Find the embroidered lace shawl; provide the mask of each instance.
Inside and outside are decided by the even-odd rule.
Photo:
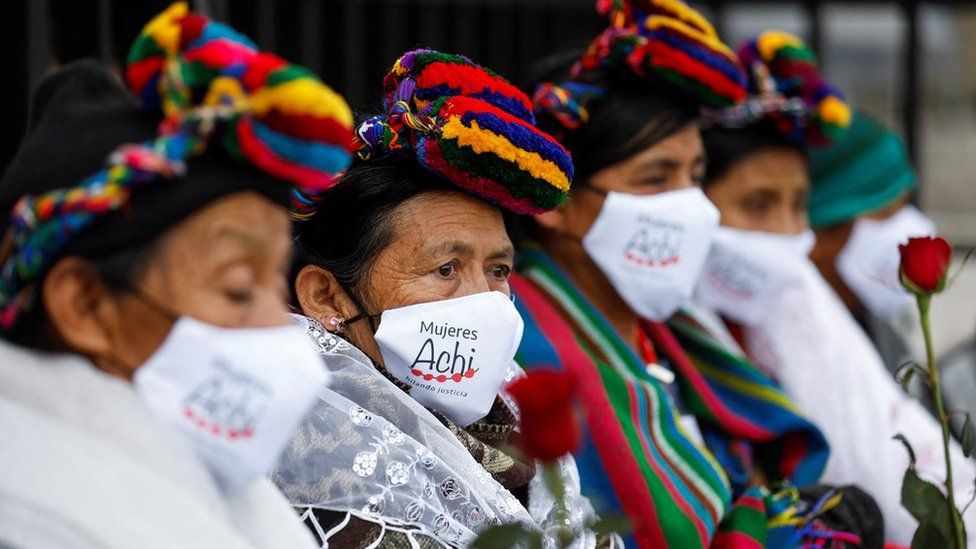
[[[536,475],[529,484],[529,511],[478,462],[450,429],[386,377],[355,346],[323,329],[314,319],[293,316],[323,356],[332,376],[332,384],[320,392],[319,401],[286,450],[271,477],[293,505],[299,508],[324,544],[352,519],[377,524],[382,532],[393,532],[406,537],[412,546],[429,545],[431,539],[445,546],[463,546],[492,524],[519,522],[548,531],[553,504]],[[574,461],[568,460],[562,467],[575,529],[592,516],[592,507],[581,495]],[[313,510],[346,513],[347,517],[331,530],[316,522]],[[577,541],[583,547],[593,546],[593,535]]]

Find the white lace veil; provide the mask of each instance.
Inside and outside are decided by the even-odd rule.
[[[523,505],[483,469],[445,426],[378,371],[366,356],[346,341],[324,330],[317,321],[296,315],[293,320],[306,331],[323,357],[332,377],[331,387],[320,390],[318,403],[293,438],[271,477],[293,505],[347,513],[395,529],[399,526],[452,545],[463,545],[489,525],[510,521],[536,525]]]

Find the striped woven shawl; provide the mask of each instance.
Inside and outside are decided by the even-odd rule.
[[[629,546],[688,548],[721,547],[764,547],[768,539],[767,519],[775,507],[768,491],[739,482],[743,456],[755,453],[779,458],[768,471],[784,473],[778,480],[816,481],[826,459],[826,444],[818,431],[795,413],[774,383],[731,353],[719,354],[720,346],[689,321],[678,326],[678,339],[663,323],[644,326],[658,350],[669,359],[677,375],[681,397],[703,427],[706,442],[717,449],[721,460],[695,442],[682,426],[669,394],[657,379],[648,374],[642,361],[615,332],[606,319],[581,295],[567,276],[539,249],[522,249],[519,274],[510,279],[526,328],[516,359],[526,370],[544,366],[564,369],[577,379],[586,416],[584,442],[577,456],[584,492],[604,515],[627,515],[631,524]],[[681,350],[685,342],[698,344],[690,357]],[[725,465],[737,481],[731,484]],[[723,359],[717,362],[706,350]],[[740,497],[733,506],[733,495]]]

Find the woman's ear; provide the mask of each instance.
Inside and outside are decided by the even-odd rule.
[[[296,278],[294,291],[300,308],[303,314],[318,321],[327,327],[330,318],[337,316],[341,319],[349,318],[358,314],[345,290],[332,273],[324,268],[313,265],[306,265],[299,272]]]
[[[59,338],[71,349],[80,354],[90,357],[108,356],[112,349],[112,336],[107,323],[114,307],[113,301],[107,298],[107,290],[92,266],[81,258],[70,256],[60,260],[49,270],[42,283],[39,297],[48,317],[48,321]]]

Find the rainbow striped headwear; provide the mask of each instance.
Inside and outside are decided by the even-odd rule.
[[[305,68],[291,64],[271,53],[260,51],[252,41],[229,27],[189,11],[186,2],[178,2],[147,24],[130,50],[125,80],[146,107],[162,110],[167,122],[180,119],[187,110],[220,106],[227,108],[223,145],[233,157],[245,159],[273,176],[295,184],[294,213],[297,218],[305,217],[318,195],[333,186],[336,176],[351,163],[353,116],[345,101]],[[203,98],[200,105],[193,104],[197,97]]]
[[[570,81],[558,84],[546,83],[539,86],[533,98],[537,114],[546,113],[571,131],[586,121],[586,105],[600,96],[589,86],[580,87],[586,80],[586,72],[597,71],[630,74],[640,80],[671,90],[707,107],[727,107],[740,101],[746,97],[746,77],[736,55],[721,41],[712,25],[699,13],[680,0],[597,0],[597,11],[610,19],[610,26],[593,41],[582,58],[573,68]]]
[[[157,139],[139,144],[123,144],[109,157],[106,168],[72,187],[22,197],[12,209],[12,219],[0,255],[0,328],[10,329],[19,314],[33,303],[37,280],[75,237],[104,215],[126,207],[135,188],[184,176],[187,161],[217,140],[233,157],[253,163],[257,168],[305,193],[318,193],[332,186],[338,174],[351,163],[352,115],[345,101],[308,71],[258,49],[250,40],[224,25],[190,12],[185,2],[177,2],[146,25],[130,51],[125,81],[147,109],[162,109],[163,117]]]
[[[842,93],[825,81],[819,71],[815,54],[799,37],[780,31],[767,31],[745,42],[739,49],[740,60],[749,70],[750,99],[730,109],[710,113],[708,119],[723,127],[743,127],[768,118],[783,136],[797,145],[820,147],[828,145],[851,125],[851,110]]]
[[[360,141],[360,154],[364,159],[375,153],[414,153],[420,165],[447,181],[475,195],[516,213],[531,214],[550,210],[561,204],[567,195],[573,175],[573,166],[569,153],[550,136],[536,128],[531,103],[527,96],[503,78],[463,57],[429,50],[415,50],[402,55],[384,79],[385,112],[364,121],[356,131]]]

